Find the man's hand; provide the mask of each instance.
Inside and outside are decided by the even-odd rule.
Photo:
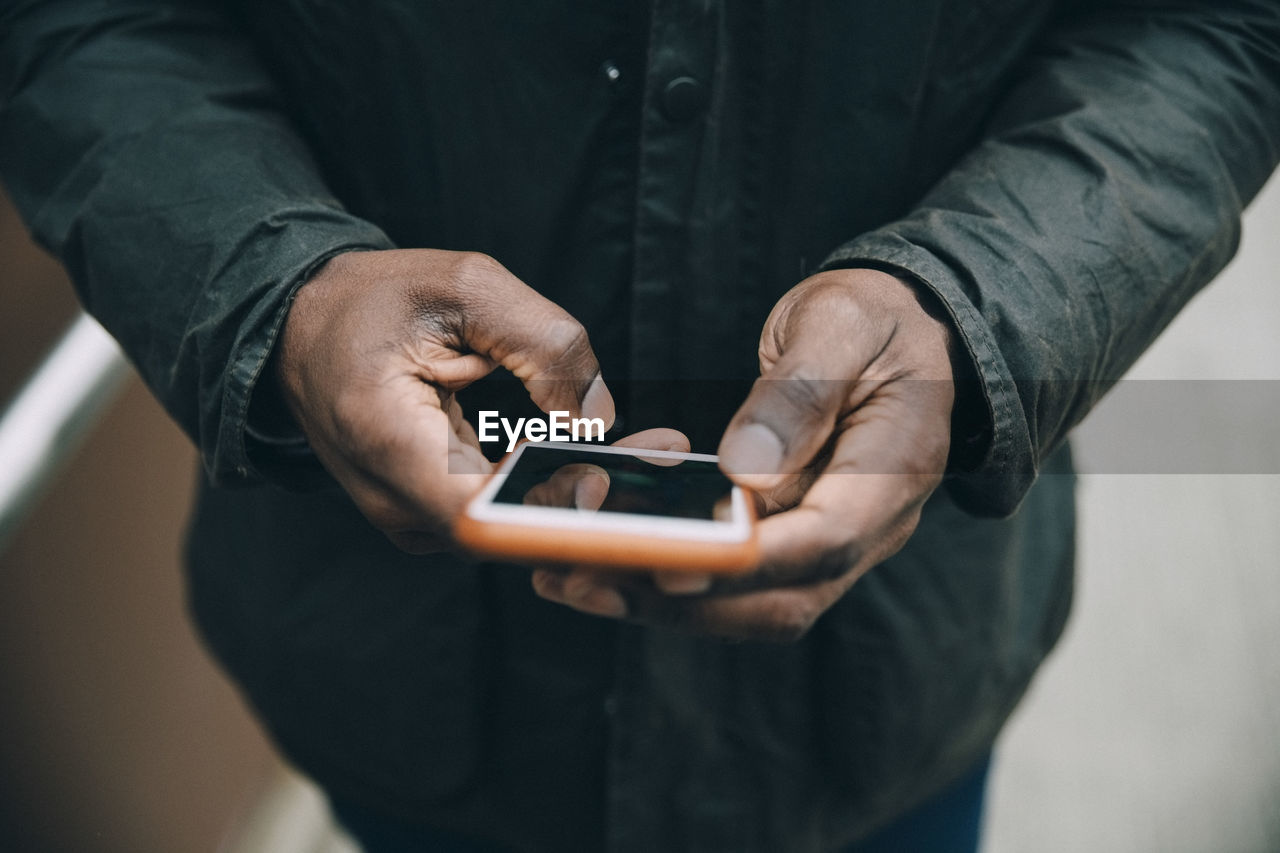
[[[523,381],[538,407],[614,422],[614,405],[583,327],[563,310],[531,289],[490,258],[477,254],[427,250],[350,252],[334,257],[297,294],[286,323],[275,364],[275,376],[287,406],[322,463],[344,487],[367,518],[403,549],[421,553],[448,545],[448,525],[491,470],[453,394],[502,365]]]
[[[760,524],[762,566],[744,578],[717,582],[677,575],[655,575],[653,579],[577,570],[566,573],[536,571],[533,584],[540,595],[590,612],[735,638],[797,639],[865,572],[899,550],[916,527],[922,505],[940,482],[948,454],[954,392],[951,327],[921,296],[917,288],[887,273],[861,269],[823,272],[804,281],[783,296],[767,320],[759,346],[761,376],[726,431],[720,446],[721,465],[736,482],[755,489],[768,516]]]

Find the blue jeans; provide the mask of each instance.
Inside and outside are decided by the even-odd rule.
[[[844,849],[838,853],[977,853],[990,759],[988,754],[971,771],[951,786],[866,839]],[[431,829],[397,822],[341,801],[335,801],[332,806],[336,818],[362,845],[367,853],[502,853],[502,848]]]

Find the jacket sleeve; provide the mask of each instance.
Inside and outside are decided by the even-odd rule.
[[[345,249],[391,247],[378,228],[347,213],[326,189],[305,146],[284,115],[270,81],[242,36],[211,6],[192,0],[72,0],[19,3],[0,5],[0,176],[36,238],[65,264],[85,306],[118,339],[155,394],[198,446],[212,481],[229,485],[258,479],[245,442],[250,399],[284,318],[293,291],[320,262]]]
[[[971,361],[976,390],[970,401],[988,427],[972,458],[960,460],[948,482],[953,495],[971,512],[987,515],[1011,514],[1035,478],[1039,462],[1058,445],[1191,297],[1226,264],[1238,245],[1242,209],[1265,181],[1280,156],[1280,5],[1273,0],[1132,1],[1082,4],[1050,28],[993,114],[981,142],[903,218],[838,248],[825,263],[826,268],[871,265],[907,273],[930,289],[945,305]]]

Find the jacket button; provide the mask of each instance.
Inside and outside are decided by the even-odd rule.
[[[707,88],[695,78],[682,76],[669,81],[662,92],[661,108],[664,115],[673,122],[686,122],[701,114],[706,107],[708,99]]]

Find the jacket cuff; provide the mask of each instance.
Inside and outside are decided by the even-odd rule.
[[[297,290],[330,258],[348,251],[396,248],[378,227],[338,210],[327,209],[318,216],[288,223],[271,247],[270,280],[245,314],[235,340],[226,372],[213,445],[204,449],[204,463],[211,482],[218,486],[244,486],[268,481],[289,489],[309,489],[331,482],[292,419],[275,414],[285,409],[269,382],[258,389],[275,348]]]
[[[952,452],[944,485],[958,504],[973,515],[1002,518],[1013,513],[1036,478],[1037,466],[1029,428],[1016,384],[997,345],[992,330],[968,294],[978,289],[965,287],[964,273],[934,254],[887,229],[868,233],[836,249],[822,264],[818,270],[863,267],[878,269],[915,280],[935,296],[951,321],[967,362],[957,366],[957,418],[953,419]]]

